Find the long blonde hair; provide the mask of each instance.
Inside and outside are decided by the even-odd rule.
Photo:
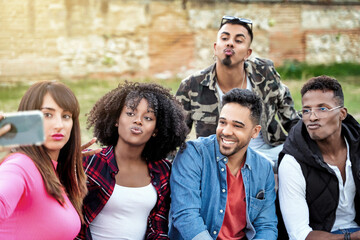
[[[62,206],[64,202],[63,192],[62,188],[64,187],[67,195],[83,222],[82,209],[82,202],[87,192],[86,183],[86,176],[82,167],[81,144],[79,117],[80,110],[78,101],[73,92],[66,86],[60,82],[48,81],[43,81],[34,84],[28,89],[22,98],[18,109],[19,111],[32,110],[40,110],[44,97],[48,92],[58,105],[62,108],[71,112],[72,114],[73,125],[69,140],[60,151],[57,167],[55,171],[50,157],[45,146],[29,146],[19,147],[18,151],[22,152],[29,156],[34,162],[38,169],[44,181],[47,192],[57,200]]]

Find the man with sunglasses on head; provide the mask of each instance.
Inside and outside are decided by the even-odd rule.
[[[214,55],[216,59],[215,63],[203,70],[190,76],[183,80],[176,94],[177,99],[182,103],[187,114],[186,120],[190,129],[195,123],[196,137],[204,136],[208,136],[215,133],[220,111],[222,95],[234,88],[248,89],[254,92],[261,98],[263,107],[263,112],[260,124],[262,128],[259,136],[251,141],[249,146],[272,162],[272,166],[278,160],[278,154],[282,148],[282,144],[286,137],[285,131],[289,131],[292,126],[299,120],[297,113],[294,108],[293,100],[288,88],[280,81],[280,76],[276,71],[272,61],[265,59],[257,58],[250,60],[249,58],[252,52],[251,45],[253,39],[252,20],[229,16],[224,16],[221,21],[220,28],[217,35],[217,40],[214,44]]]
[[[279,198],[281,211],[289,238],[298,240],[303,239],[311,240],[334,239],[360,239],[360,124],[349,114],[344,106],[344,98],[341,86],[336,79],[326,76],[320,76],[309,79],[301,89],[302,101],[302,119],[290,131],[279,158]],[[285,239],[283,235],[278,239]]]

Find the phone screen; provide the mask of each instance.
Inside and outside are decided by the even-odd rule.
[[[10,113],[4,114],[5,118],[6,119],[0,120],[0,127],[6,124],[11,123],[11,130],[2,136],[0,136],[0,145],[5,146],[34,145],[41,145],[45,139],[44,135],[43,118],[43,112],[36,110],[32,111],[26,111]]]

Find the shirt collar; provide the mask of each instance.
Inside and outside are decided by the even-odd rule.
[[[244,168],[249,168],[247,169],[252,170],[252,155],[254,154],[252,149],[248,147],[246,153],[246,158],[244,166]],[[216,147],[215,153],[215,157],[217,162],[218,162],[225,159],[225,158],[228,158],[220,152],[219,145],[215,134],[215,149]]]

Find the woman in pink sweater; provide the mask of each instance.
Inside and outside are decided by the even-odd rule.
[[[44,115],[44,124],[45,142],[40,146],[23,146],[15,149],[0,162],[0,239],[40,239],[63,240],[75,238],[80,229],[82,220],[81,205],[86,192],[85,174],[82,167],[81,154],[81,146],[79,120],[79,104],[73,92],[62,83],[45,81],[36,83],[30,87],[21,100],[18,111],[33,110],[41,110]]]

